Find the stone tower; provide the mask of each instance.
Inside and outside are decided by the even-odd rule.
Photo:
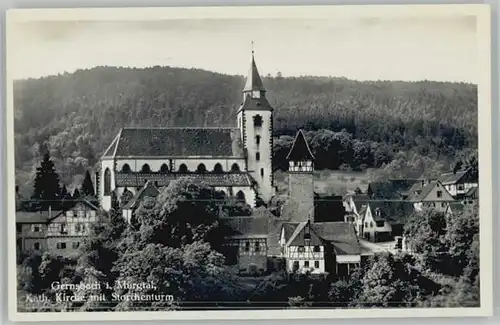
[[[266,90],[264,87],[256,65],[253,50],[252,53],[251,64],[243,91],[243,97],[242,102],[237,113],[237,125],[240,130],[243,143],[247,156],[247,169],[258,185],[258,192],[260,197],[265,201],[269,201],[274,194],[273,177],[272,158],[273,136],[272,138],[273,122],[273,109],[267,100],[266,95]]]
[[[309,221],[314,222],[314,156],[311,151],[302,130],[299,130],[297,133],[287,158],[289,162],[288,179],[289,177],[289,201],[294,210],[291,214],[294,221],[302,222]]]

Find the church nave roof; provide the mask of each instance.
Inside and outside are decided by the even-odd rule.
[[[158,128],[147,128],[132,127],[128,128],[123,128],[106,151],[103,157],[189,157],[198,156],[231,157],[244,158],[244,153],[239,129],[227,127],[180,127]]]

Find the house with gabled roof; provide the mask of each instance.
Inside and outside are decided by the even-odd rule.
[[[368,186],[367,193],[368,196],[373,199],[398,199],[403,200],[407,199],[410,194],[410,189],[415,185],[423,184],[426,182],[422,179],[390,179],[388,180],[371,182]]]
[[[25,253],[34,252],[42,252],[47,251],[56,256],[75,257],[79,253],[78,249],[90,234],[91,226],[99,221],[100,216],[98,207],[88,200],[84,198],[78,200],[65,210],[52,210],[32,212],[20,211],[16,211],[16,228],[17,244],[20,251]]]
[[[272,133],[273,109],[266,97],[267,92],[257,69],[253,51],[250,68],[242,94],[242,99],[239,107],[235,112],[235,127],[159,127],[155,128],[135,127],[125,127],[120,130],[100,159],[99,167],[96,175],[97,193],[103,210],[110,211],[113,194],[121,198],[125,188],[135,195],[143,186],[145,181],[155,182],[159,188],[167,186],[172,180],[183,177],[188,177],[202,181],[227,195],[244,201],[253,207],[258,197],[266,202],[270,200],[275,192],[273,177],[272,154],[273,140]]]
[[[356,226],[356,230],[359,235],[360,233],[361,229],[357,226],[362,223],[362,211],[363,207],[371,201],[370,195],[365,194],[361,194],[349,193],[344,196],[342,200],[345,212],[344,219],[345,222],[348,222]]]
[[[238,274],[261,274],[266,272],[268,268],[268,247],[267,240],[269,236],[269,220],[273,217],[266,208],[261,207],[254,210],[250,216],[233,216],[221,218],[221,222],[227,227],[226,243],[225,248],[226,263],[237,267]]]
[[[33,212],[23,211],[16,211],[16,242],[18,250],[23,253],[36,252],[48,251],[47,242],[47,237],[48,225],[51,220],[61,214],[63,214],[63,211],[55,211],[50,209],[45,211],[37,211]]]
[[[446,189],[454,198],[459,199],[463,198],[468,192],[475,188],[479,187],[478,180],[478,175],[473,168],[468,168],[468,169],[461,171],[452,172],[443,174],[438,179],[441,183]]]
[[[293,272],[318,274],[327,272],[341,277],[349,275],[351,271],[360,266],[361,260],[361,247],[352,225],[344,222],[327,222],[315,223],[309,221],[305,222],[284,224],[282,228],[280,243],[282,249],[282,253],[286,260],[286,268],[288,272]]]
[[[458,197],[457,198],[465,205],[471,205],[475,203],[479,200],[479,187],[472,187],[467,193]]]
[[[439,212],[445,212],[448,204],[455,201],[453,197],[439,180],[431,181],[423,186],[413,186],[410,195],[407,200],[408,202],[412,202],[415,208],[415,210],[420,211],[426,208],[431,208]]]
[[[414,211],[414,207],[412,203],[404,201],[381,201],[373,201],[364,206],[361,211],[361,221],[357,224],[358,232],[363,238],[373,242],[390,241],[396,236],[402,236],[404,225],[413,212]]]

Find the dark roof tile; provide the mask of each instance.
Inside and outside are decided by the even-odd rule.
[[[287,245],[296,246],[305,244],[304,235],[306,232],[306,228],[310,228],[310,245],[322,245],[322,240],[332,244],[337,255],[357,255],[361,253],[361,248],[353,225],[345,222],[324,222],[314,223],[302,222],[298,224],[291,224],[294,228],[293,232],[287,240]]]
[[[245,216],[247,217],[231,217],[221,218],[221,221],[227,225],[232,231],[231,237],[241,237],[245,238],[250,237],[268,237],[268,224],[269,220],[265,217]]]
[[[314,160],[314,156],[311,151],[308,144],[304,134],[302,130],[299,130],[297,133],[291,148],[286,158],[288,160],[297,161],[301,161]]]
[[[25,211],[17,211],[16,214],[16,223],[32,224],[35,223],[48,223],[53,219],[61,214],[64,211],[55,210],[50,211],[29,212]]]
[[[240,130],[236,128],[185,128],[173,127],[171,128],[123,128],[102,157],[153,157],[157,156],[168,157],[211,156],[244,158],[244,153],[241,139]]]
[[[317,234],[322,239],[327,241],[334,246],[335,252],[338,255],[357,255],[361,253],[361,248],[353,225],[345,222],[324,222],[322,223],[312,223],[311,225],[313,232]]]
[[[155,183],[159,187],[167,186],[172,181],[181,178],[188,178],[193,179],[196,181],[203,182],[211,186],[251,186],[252,183],[248,173],[234,173],[212,174],[208,173],[204,174],[186,174],[172,173],[168,174],[152,173],[116,173],[116,185],[120,187],[134,187],[143,186],[148,181]]]
[[[458,182],[461,178],[467,174],[468,170],[464,170],[466,171],[459,171],[455,173],[451,172],[452,173],[447,173],[443,174],[439,177],[439,181],[444,185],[454,184]]]
[[[369,204],[373,217],[375,221],[386,221],[392,224],[404,224],[412,214],[415,210],[414,206],[412,202],[404,201],[379,201],[377,202],[372,202]],[[379,215],[377,212],[378,209]]]
[[[264,87],[260,76],[255,62],[254,56],[252,54],[252,58],[250,67],[246,81],[243,91],[266,91]]]
[[[268,251],[268,255],[273,256],[279,256],[281,253],[281,247],[279,243],[282,228],[284,224],[287,224],[287,222],[283,220],[273,216],[268,219],[268,236],[267,241]]]

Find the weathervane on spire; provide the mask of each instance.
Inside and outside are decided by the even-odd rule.
[[[251,43],[252,57],[254,54],[254,42],[252,39]]]

